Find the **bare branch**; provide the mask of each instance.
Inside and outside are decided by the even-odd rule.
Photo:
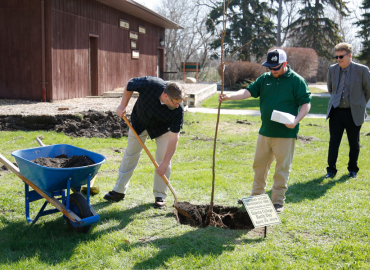
[[[218,29],[217,29],[213,19],[212,20],[209,16],[210,21],[211,20],[216,32],[217,36],[221,39],[221,37],[218,31]]]
[[[224,63],[225,63],[237,52],[244,47],[249,44],[261,34],[261,32],[259,33],[253,38],[251,40],[240,47],[235,51],[226,59]]]

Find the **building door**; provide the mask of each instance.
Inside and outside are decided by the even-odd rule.
[[[98,36],[94,35],[90,35],[90,40],[89,61],[89,73],[90,91],[90,95],[93,96],[98,96],[99,92],[98,91]]]
[[[158,77],[163,79],[164,71],[164,50],[162,49],[157,49],[157,77]]]

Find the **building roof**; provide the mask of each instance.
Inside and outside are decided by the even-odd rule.
[[[95,0],[97,1],[111,7],[129,14],[138,18],[142,19],[151,23],[157,25],[166,29],[183,29],[183,27],[176,23],[170,20],[140,4],[132,0]]]

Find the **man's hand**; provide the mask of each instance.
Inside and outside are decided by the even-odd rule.
[[[250,97],[252,97],[251,96],[250,92],[246,89],[243,89],[236,92],[237,93],[229,94],[220,94],[219,97],[219,102],[230,100],[241,100],[246,99]]]
[[[126,107],[124,106],[121,105],[123,104],[120,104],[117,109],[116,112],[118,116],[122,118],[125,114],[126,116]]]
[[[297,124],[298,123],[293,122],[295,123],[289,124],[285,124],[286,127],[292,129],[294,129]]]
[[[169,163],[163,162],[162,162],[156,170],[156,171],[159,176],[163,177],[164,175],[168,169],[169,165]]]
[[[219,102],[226,101],[230,98],[229,97],[227,94],[220,94],[219,97]]]
[[[302,105],[300,110],[297,116],[292,124],[285,124],[287,128],[293,129],[307,114],[309,111],[311,107],[311,105],[310,103],[306,103]]]

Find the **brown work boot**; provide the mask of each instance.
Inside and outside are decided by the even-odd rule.
[[[125,194],[117,192],[113,190],[111,191],[109,191],[104,197],[105,200],[112,202],[118,202],[124,199],[125,195]]]
[[[279,214],[283,212],[284,211],[284,207],[282,205],[278,204],[274,204],[274,207],[277,213]]]
[[[164,207],[166,203],[164,198],[160,197],[156,197],[155,199],[154,208],[162,208]]]

